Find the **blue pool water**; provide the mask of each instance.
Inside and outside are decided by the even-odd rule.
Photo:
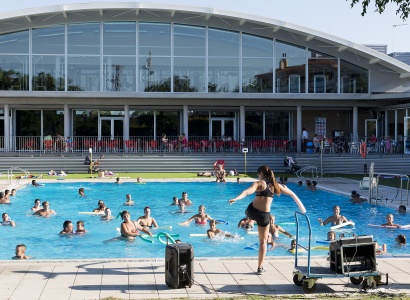
[[[257,237],[237,228],[238,221],[243,217],[245,209],[254,196],[249,196],[231,206],[227,204],[228,200],[238,195],[249,183],[232,183],[220,184],[213,182],[206,183],[192,182],[149,182],[145,184],[125,183],[119,185],[112,183],[102,183],[51,183],[39,188],[28,186],[18,191],[10,205],[0,205],[0,213],[7,212],[17,224],[15,228],[0,226],[0,235],[2,249],[0,259],[10,259],[14,254],[14,246],[23,242],[27,247],[27,255],[33,256],[37,259],[121,258],[164,258],[164,246],[155,240],[153,245],[138,239],[134,241],[116,240],[107,242],[120,235],[116,230],[122,223],[120,218],[107,222],[102,222],[98,216],[77,214],[82,211],[92,211],[97,205],[98,200],[102,199],[112,211],[114,217],[122,210],[126,209],[130,211],[132,219],[136,219],[143,214],[143,207],[151,206],[151,215],[155,218],[160,226],[173,226],[172,233],[180,233],[180,239],[193,245],[196,257],[211,257],[256,256],[258,251],[243,249],[257,243]],[[386,243],[390,254],[408,254],[409,246],[399,247],[395,245],[394,238],[400,233],[407,235],[410,231],[367,227],[367,224],[384,224],[386,214],[393,213],[397,224],[410,224],[410,214],[399,215],[394,209],[378,206],[351,204],[347,197],[320,190],[313,192],[289,183],[289,187],[295,191],[305,205],[313,227],[313,241],[325,239],[329,228],[318,226],[317,217],[325,218],[332,214],[332,206],[337,205],[341,206],[342,214],[357,223],[355,233],[360,235],[371,234],[380,243]],[[238,239],[226,239],[210,240],[203,237],[190,237],[189,233],[206,233],[208,226],[202,227],[192,224],[188,227],[177,225],[196,213],[200,204],[205,204],[208,214],[215,219],[222,219],[228,221],[229,225],[219,224],[219,228],[237,235]],[[271,212],[276,215],[277,223],[294,223],[294,211],[298,208],[288,195],[274,198]],[[88,233],[82,236],[62,237],[58,235],[65,220],[70,220],[75,224],[79,220],[83,220]],[[50,202],[50,207],[58,214],[49,218],[34,217],[30,210],[36,197]],[[192,212],[184,215],[169,213],[176,210],[176,206],[170,206],[173,196],[180,196],[183,191],[188,191],[188,198],[194,202],[193,206],[187,208]],[[268,252],[267,256],[291,256],[287,251],[290,239],[281,235],[278,244],[284,245]],[[123,207],[126,193],[131,193],[136,204],[132,207]],[[294,234],[296,229],[295,224],[286,224],[281,227]],[[86,198],[79,197],[77,192],[80,187],[85,187]],[[307,242],[307,231],[302,229],[300,236],[303,242]],[[315,255],[325,255],[328,251],[318,250],[311,253]]]

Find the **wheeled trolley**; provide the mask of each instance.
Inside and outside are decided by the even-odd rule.
[[[295,269],[293,273],[293,282],[298,286],[302,286],[304,293],[313,293],[316,289],[316,283],[318,279],[325,278],[334,278],[349,277],[352,284],[357,285],[361,284],[364,290],[375,287],[378,278],[381,279],[381,273],[377,271],[376,258],[376,253],[375,244],[372,236],[354,236],[346,238],[342,238],[329,242],[329,258],[330,266],[326,267],[316,266],[311,268],[311,226],[310,221],[307,215],[295,211],[296,227],[296,239],[295,262]],[[301,217],[305,218],[307,223],[309,236],[308,247],[299,244],[299,222]],[[303,249],[307,251],[307,262],[306,266],[301,266],[298,259],[299,249]]]

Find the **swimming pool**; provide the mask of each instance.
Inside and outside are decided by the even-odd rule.
[[[196,257],[221,257],[256,256],[258,251],[243,249],[257,243],[257,237],[237,228],[238,220],[244,217],[244,212],[253,196],[249,196],[231,206],[226,203],[251,183],[183,182],[149,182],[145,184],[125,183],[121,184],[94,182],[90,183],[48,183],[42,187],[27,186],[17,192],[10,205],[0,205],[0,213],[7,212],[17,225],[13,228],[6,226],[0,226],[0,238],[3,244],[0,259],[10,259],[14,254],[14,246],[23,242],[27,247],[27,254],[39,259],[129,258],[164,258],[164,246],[156,240],[153,245],[138,239],[134,241],[119,240],[109,241],[120,235],[116,230],[122,223],[120,218],[107,222],[100,221],[99,216],[77,214],[82,211],[91,211],[97,207],[98,200],[102,199],[112,211],[114,218],[121,210],[128,209],[133,220],[143,215],[144,206],[151,206],[151,214],[157,221],[160,226],[173,226],[172,233],[180,234],[179,240],[193,244]],[[384,224],[386,214],[393,213],[397,224],[410,224],[410,214],[399,215],[394,209],[380,206],[351,204],[347,197],[320,190],[313,192],[289,183],[290,188],[296,192],[306,207],[313,229],[313,241],[325,240],[328,226],[321,227],[317,221],[318,216],[324,218],[332,214],[332,206],[337,205],[341,206],[341,214],[356,222],[356,234],[371,234],[380,243],[386,243],[391,254],[408,254],[409,246],[399,247],[394,244],[394,237],[401,233],[407,235],[410,231],[367,227],[367,224]],[[237,235],[238,239],[224,239],[212,240],[202,237],[190,237],[189,233],[206,233],[208,226],[203,227],[192,224],[188,227],[177,225],[196,213],[200,204],[204,204],[207,208],[206,212],[214,218],[228,221],[229,225],[221,224],[217,227]],[[289,232],[295,233],[295,228],[294,221],[294,211],[298,208],[291,198],[287,196],[275,197],[272,207],[272,213],[276,215],[276,223],[283,223],[282,227]],[[88,233],[82,236],[62,237],[58,235],[65,220],[70,220],[75,224],[79,220],[83,220]],[[30,210],[36,197],[50,202],[50,207],[58,214],[49,218],[34,217]],[[178,208],[170,206],[173,196],[181,197],[183,191],[188,192],[188,198],[193,201],[193,206],[186,208],[192,213],[182,214],[170,214]],[[277,243],[284,245],[268,252],[267,256],[291,256],[287,251],[290,239],[282,235]],[[135,204],[132,208],[123,206],[127,192],[131,194]],[[85,187],[86,198],[80,198],[77,192],[80,187]],[[315,255],[325,255],[328,251],[318,250],[311,253]],[[301,233],[302,240],[307,241],[306,232],[304,229]]]

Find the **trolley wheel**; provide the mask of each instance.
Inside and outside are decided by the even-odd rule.
[[[359,277],[350,277],[350,280],[352,284],[357,285],[361,284],[363,281],[363,277],[361,276]]]
[[[306,277],[307,276],[302,276],[304,277],[300,280],[297,278],[299,278],[298,274],[294,274],[293,279],[294,284],[298,286],[302,286],[303,285],[303,281]]]
[[[317,287],[316,281],[314,284],[313,284],[311,288],[309,288],[309,282],[307,281],[303,281],[303,286],[302,284],[303,291],[307,294],[315,292],[315,291]]]
[[[364,280],[362,284],[362,289],[366,291],[369,289],[373,289],[376,288],[376,283],[373,279],[371,282],[371,284],[369,284],[368,278]]]

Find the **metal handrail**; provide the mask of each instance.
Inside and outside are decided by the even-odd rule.
[[[311,241],[312,233],[311,224],[309,219],[307,215],[297,211],[295,211],[296,229],[296,240],[295,261],[295,268],[298,267],[298,250],[299,246],[307,250],[308,254],[307,271],[307,276],[309,279],[310,275],[310,268],[311,250],[310,252],[311,246]],[[299,231],[299,220],[298,215],[303,216],[306,220],[308,228],[309,234],[308,232],[309,237],[308,242],[308,248],[305,247],[299,244],[299,240],[300,236]]]

